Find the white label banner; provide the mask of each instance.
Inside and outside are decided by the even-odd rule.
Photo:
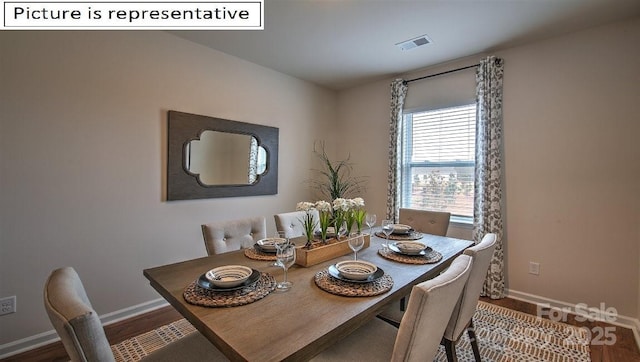
[[[264,30],[263,0],[251,1],[203,2],[75,2],[4,2],[4,18],[3,29],[118,29],[141,29],[150,30],[154,29],[197,30]]]

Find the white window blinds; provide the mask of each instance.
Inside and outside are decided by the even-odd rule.
[[[402,179],[402,207],[450,212],[456,216],[472,218],[473,208],[475,141],[475,126],[476,108],[475,103],[463,106],[446,108],[423,112],[405,113],[404,120]]]

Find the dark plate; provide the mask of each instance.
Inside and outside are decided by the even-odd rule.
[[[214,285],[206,278],[206,273],[202,274],[197,281],[197,284],[201,287],[209,290],[222,292],[225,291],[232,291],[244,288],[245,287],[250,286],[256,283],[260,277],[261,274],[259,270],[252,269],[253,271],[249,277],[244,283],[234,287],[228,288],[221,288]]]
[[[399,249],[395,243],[391,243],[388,245],[389,249],[396,253],[404,255],[413,256],[423,256],[429,253],[433,250],[432,248],[427,246],[426,249],[423,250],[419,253],[407,253],[403,252]]]
[[[276,254],[277,250],[272,250],[266,249],[260,246],[259,244],[255,243],[254,245],[254,249],[261,252],[271,254]]]
[[[342,281],[356,283],[367,283],[372,282],[384,276],[384,271],[379,267],[369,278],[362,280],[355,280],[346,278],[343,276],[341,274],[335,266],[336,265],[331,265],[328,269],[329,275],[333,277]]]

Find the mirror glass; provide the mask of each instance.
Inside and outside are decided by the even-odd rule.
[[[265,149],[259,145],[255,137],[248,135],[205,130],[201,134],[199,140],[193,140],[187,144],[184,152],[186,169],[192,174],[197,177],[202,184],[210,186],[219,185],[249,185],[255,183],[258,175],[262,175],[266,170],[266,163],[267,157]]]

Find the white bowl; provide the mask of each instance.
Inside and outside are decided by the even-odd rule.
[[[286,242],[286,239],[280,238],[266,238],[257,241],[258,246],[263,249],[269,251],[276,251],[276,243],[281,243]]]
[[[412,227],[408,225],[402,224],[394,224],[393,227],[393,233],[398,234],[408,234],[412,229]]]
[[[205,277],[215,286],[221,288],[229,288],[237,286],[245,282],[250,277],[253,272],[251,268],[239,265],[228,265],[215,268],[207,272]]]
[[[396,242],[395,244],[398,249],[403,253],[408,254],[415,254],[415,255],[419,254],[428,247],[424,244],[420,242],[412,241],[402,241],[400,242]]]
[[[343,261],[336,264],[336,268],[340,273],[344,277],[348,279],[357,280],[364,280],[368,278],[376,272],[377,266],[371,263],[364,261],[358,261],[352,260],[350,261]]]

